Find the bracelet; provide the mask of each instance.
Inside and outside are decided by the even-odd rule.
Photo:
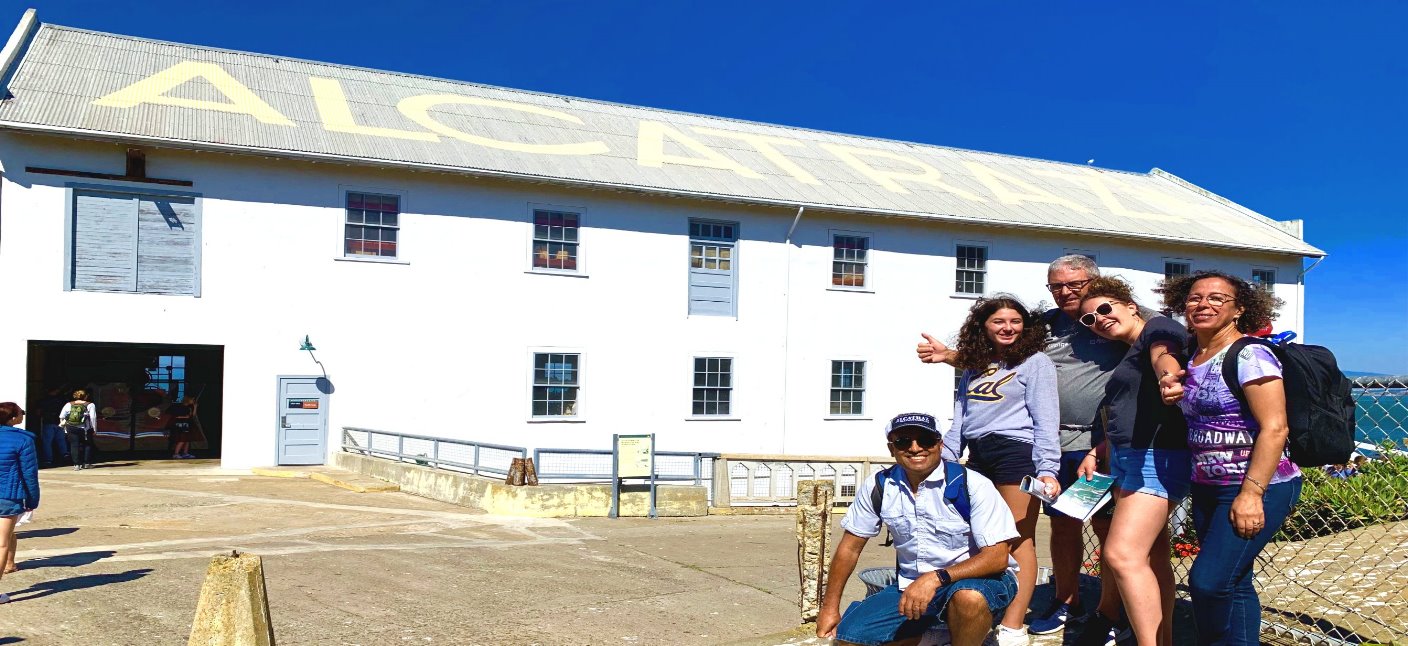
[[[1244,478],[1249,481],[1260,489],[1262,496],[1266,494],[1267,490],[1266,486],[1261,483],[1257,480],[1248,475]]]

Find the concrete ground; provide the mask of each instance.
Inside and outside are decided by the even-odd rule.
[[[401,493],[358,494],[308,479],[269,478],[218,469],[213,461],[116,463],[81,472],[59,469],[42,471],[43,501],[33,523],[19,529],[19,572],[0,579],[0,588],[15,600],[0,608],[0,644],[95,646],[185,644],[209,556],[233,549],[263,556],[274,631],[280,645],[487,644],[751,644],[818,643],[790,630],[798,626],[795,522],[792,516],[720,516],[668,519],[536,519],[494,516]],[[874,543],[866,550],[860,567],[893,565],[893,552]],[[865,586],[853,577],[846,590],[847,602],[861,597]]]

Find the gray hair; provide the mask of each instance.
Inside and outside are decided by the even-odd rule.
[[[1089,278],[1095,278],[1101,276],[1100,270],[1094,259],[1082,254],[1068,254],[1060,257],[1051,262],[1048,268],[1048,273],[1064,267],[1077,270],[1083,270]]]

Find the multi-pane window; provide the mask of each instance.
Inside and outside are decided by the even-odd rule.
[[[1182,276],[1186,276],[1191,274],[1191,263],[1187,261],[1175,260],[1166,260],[1164,263],[1164,278],[1167,280]]]
[[[573,353],[535,353],[533,362],[532,417],[568,417],[577,415],[580,378],[580,355]]]
[[[172,356],[157,356],[156,366],[146,369],[147,377],[146,390],[159,390],[165,393],[170,401],[175,402],[179,401],[186,395],[186,357],[181,355]]]
[[[975,294],[980,295],[984,293],[987,256],[987,248],[983,246],[959,244],[956,249],[956,258],[957,266],[955,291],[960,294]]]
[[[695,357],[693,371],[692,416],[728,416],[731,412],[732,371],[732,359],[717,357]]]
[[[1269,292],[1274,292],[1274,288],[1276,281],[1276,273],[1274,269],[1252,269],[1252,280],[1253,284]]]
[[[689,224],[690,239],[689,274],[689,315],[714,315],[731,316],[735,314],[735,296],[737,227],[736,223],[700,221],[691,220]]]
[[[830,415],[863,415],[864,389],[864,376],[865,362],[853,360],[832,360],[831,365]]]
[[[532,259],[532,264],[534,268],[576,271],[578,267],[578,258],[580,215],[572,212],[545,210],[535,210]]]
[[[846,287],[866,287],[869,241],[868,237],[849,235],[833,235],[833,246],[832,285]]]
[[[400,196],[357,192],[348,192],[346,198],[345,246],[345,257],[366,257],[396,258],[398,245],[400,202]]]

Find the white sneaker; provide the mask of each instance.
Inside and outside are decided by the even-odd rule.
[[[1012,629],[1000,624],[995,628],[995,643],[999,646],[1028,646],[1030,639],[1027,630],[1025,626],[1020,629]]]

